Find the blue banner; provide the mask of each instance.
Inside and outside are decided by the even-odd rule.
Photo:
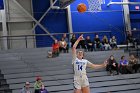
[[[0,0],[0,10],[3,9],[4,9],[4,5],[3,0]]]

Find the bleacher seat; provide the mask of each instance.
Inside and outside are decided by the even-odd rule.
[[[19,93],[20,89],[23,88],[25,82],[28,81],[31,83],[31,87],[33,90],[33,85],[35,81],[35,77],[39,75],[40,76],[41,76],[46,87],[49,92],[50,93],[72,93],[73,91],[73,71],[71,62],[72,58],[71,52],[69,53],[63,53],[59,55],[61,56],[54,58],[47,58],[47,51],[50,49],[44,48],[41,48],[37,49],[30,49],[16,50],[12,50],[4,51],[0,53],[0,64],[1,74],[5,75],[4,76],[4,79],[6,79],[6,84],[2,84],[5,85],[5,89],[1,89],[0,87],[0,93],[8,88],[10,90],[12,90],[12,93]],[[119,75],[113,76],[108,76],[107,72],[103,69],[98,69],[100,70],[88,68],[87,70],[87,74],[89,78],[91,90],[91,93],[106,93],[110,91],[110,92],[115,93],[137,93],[139,92],[136,92],[140,90],[140,73],[134,74]],[[101,63],[111,55],[114,55],[117,61],[119,61],[121,56],[124,55],[128,58],[129,54],[124,52],[123,50],[116,50],[112,51],[106,51],[86,52],[85,54],[85,58],[94,63],[100,64]]]

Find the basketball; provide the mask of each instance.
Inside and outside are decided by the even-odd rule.
[[[83,3],[79,3],[81,4],[78,4],[77,8],[78,12],[82,13],[86,11],[87,9],[86,5]]]

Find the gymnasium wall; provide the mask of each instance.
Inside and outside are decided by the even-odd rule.
[[[0,10],[3,9],[4,9],[4,7],[3,0],[0,0]]]
[[[138,5],[139,4],[135,5],[129,5],[130,12],[130,16],[131,28],[133,32],[132,31],[133,37],[134,37],[138,39],[139,45],[140,43],[140,4]],[[140,0],[131,0],[129,1],[134,2],[135,1],[136,2],[140,2]],[[139,7],[139,9],[136,8]]]
[[[130,13],[131,29],[134,30],[140,30],[140,4],[136,4],[138,5],[129,5]],[[140,2],[140,0],[131,0],[129,1],[134,2],[135,1],[136,2]],[[139,7],[139,9],[135,9],[138,7]]]
[[[58,10],[54,9],[54,10],[49,11],[49,13],[45,16],[41,22],[42,25],[51,33],[68,33],[67,21],[66,10]],[[33,6],[34,16],[38,21],[45,12],[49,7],[50,5],[50,3],[49,1],[51,0],[33,0]],[[51,46],[53,41],[51,37],[47,36],[37,36],[36,39],[36,46],[39,47],[44,47]],[[46,32],[44,32],[38,25],[35,30],[35,33],[38,34],[46,34]],[[59,40],[60,40],[61,36],[54,36]]]
[[[79,13],[77,10],[77,5],[80,3],[85,3],[87,5],[87,9],[89,7],[88,4],[87,0],[76,0],[75,2],[71,4],[71,11],[73,28],[73,32],[90,32],[107,31],[111,31],[113,36],[114,34],[118,40],[119,45],[121,42],[122,44],[125,39],[125,27],[124,23],[123,10],[122,5],[110,5],[108,8],[107,5],[109,1],[110,0],[106,0],[103,2],[105,2],[102,6],[102,11],[100,12],[92,13],[88,11],[87,11],[84,13]],[[112,0],[115,1],[119,2],[121,0]],[[99,35],[102,39],[103,34]],[[91,36],[94,37],[94,35]]]
[[[31,18],[20,8],[19,7],[13,0],[4,0],[2,1],[5,1],[5,8],[6,6],[5,10],[1,10],[4,11],[6,11],[6,17],[5,15],[6,19],[7,26],[6,29],[7,27],[7,32],[9,36],[16,36],[24,35],[28,35],[33,34],[31,30],[33,26],[33,22]],[[10,37],[8,39],[8,49],[17,49],[26,48],[26,43],[24,37],[14,37],[10,38]],[[24,9],[28,11],[28,13],[32,14],[32,5],[31,0],[17,0],[17,1]],[[2,22],[2,18],[3,12],[0,12],[0,36],[3,36]],[[27,44],[28,44],[27,48],[34,48],[34,41],[32,39],[28,39]],[[5,49],[4,46],[2,39],[0,41],[0,48],[1,50]],[[1,2],[2,0],[0,0],[0,4]],[[1,4],[0,7],[1,8],[2,8]]]
[[[88,4],[87,0],[77,0],[71,4],[71,10],[72,22],[73,32],[90,32],[107,31],[111,31],[111,34],[116,36],[117,40],[118,40],[118,44],[123,44],[126,36],[125,33],[126,33],[124,20],[123,7],[122,5],[110,5],[108,8],[107,5],[109,2],[109,0],[104,0],[104,4],[102,6],[102,11],[94,13],[87,11],[84,13],[79,13],[77,10],[77,5],[80,3],[85,3],[87,6],[88,9]],[[51,10],[43,19],[41,22],[42,25],[51,33],[63,33],[68,32],[66,10]],[[49,0],[33,0],[33,8],[34,16],[38,21],[48,8],[49,8],[50,4]],[[36,43],[37,47],[44,47],[51,46],[53,41],[49,36],[37,36],[36,39]],[[131,19],[131,23],[132,29],[134,28],[138,28],[139,30],[139,22],[136,18],[140,19],[139,18],[139,14],[137,14],[133,12],[136,15],[130,15]],[[35,33],[38,34],[46,34],[38,25],[35,30]],[[130,5],[130,10],[134,11],[134,5]],[[62,36],[55,36],[59,41],[60,39],[60,37]],[[115,2],[119,2],[123,0],[113,0]],[[94,38],[94,34],[92,34],[90,35],[92,39]],[[98,35],[102,38],[104,34],[100,34]],[[106,34],[109,38],[110,38],[110,34]],[[136,22],[133,22],[134,21]]]

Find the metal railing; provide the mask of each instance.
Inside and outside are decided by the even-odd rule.
[[[50,37],[50,35],[48,34],[34,34],[30,35],[14,35],[4,36],[0,36],[1,46],[3,41],[4,43],[4,40],[7,40],[7,43],[8,49],[12,49],[13,47],[13,46],[17,48],[37,48],[37,42],[43,45],[44,44],[46,44],[45,40],[46,41],[48,40],[43,39],[39,40],[36,38],[41,37]],[[58,39],[61,39],[56,37],[62,37],[63,34],[67,34],[67,36],[70,40],[71,35],[74,34],[77,36],[78,35],[83,34],[87,36],[88,35],[93,35],[98,34],[100,36],[106,35],[110,38],[112,35],[111,31],[95,31],[97,32],[93,31],[95,32],[82,32],[66,33],[52,33],[50,34]],[[52,41],[51,43],[53,43]]]

